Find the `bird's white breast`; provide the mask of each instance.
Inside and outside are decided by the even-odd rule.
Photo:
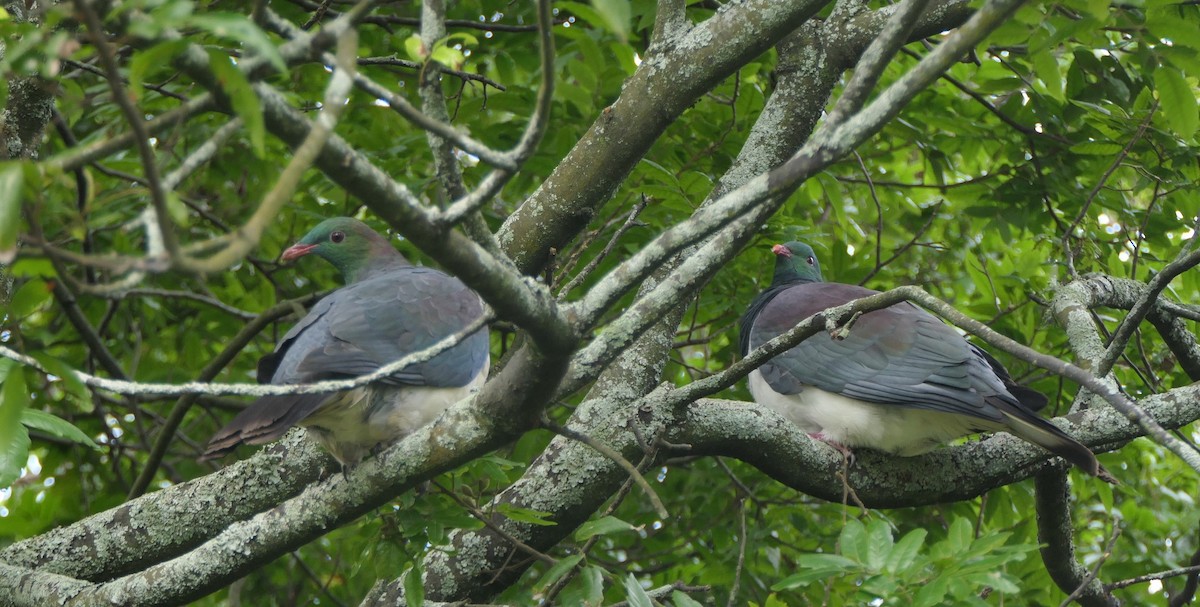
[[[314,437],[343,464],[359,462],[377,446],[386,446],[431,422],[448,407],[478,391],[487,380],[490,359],[471,382],[462,387],[394,386],[372,385],[345,392],[334,401],[326,403],[315,413],[302,422]]]
[[[904,456],[911,456],[927,452],[949,441],[974,432],[982,420],[925,409],[867,402],[807,386],[800,393],[787,395],[776,392],[770,387],[759,371],[755,370],[748,377],[749,388],[756,402],[768,406],[816,438],[841,444],[847,447],[866,447]]]

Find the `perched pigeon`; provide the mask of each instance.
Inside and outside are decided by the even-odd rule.
[[[274,352],[258,362],[258,380],[263,383],[290,384],[350,378],[370,373],[402,357],[424,349],[466,328],[484,313],[480,298],[460,281],[434,269],[413,266],[381,236],[358,220],[342,217],[325,220],[281,256],[287,262],[309,254],[319,255],[338,269],[347,285],[319,301],[283,338]],[[489,365],[488,331],[484,327],[428,361],[410,365],[366,386],[344,392],[261,397],[212,437],[201,459],[214,459],[234,450],[239,443],[260,444],[276,440],[294,425],[302,425],[345,466],[356,463],[378,446],[387,445],[434,419],[443,409],[474,392],[485,382]]]
[[[1089,449],[1034,413],[1048,402],[1039,392],[1017,385],[999,362],[928,312],[906,302],[862,315],[855,320],[846,338],[838,341],[825,334],[816,334],[765,363],[747,377],[755,402],[771,407],[813,436],[841,448],[866,447],[904,456],[922,454],[950,440],[981,431],[1004,430],[1059,455],[1090,474],[1112,480]],[[823,282],[819,263],[812,248],[798,241],[772,247],[777,257],[771,286],[755,298],[739,322],[741,355],[792,328],[797,322],[824,309],[877,293],[859,286]]]

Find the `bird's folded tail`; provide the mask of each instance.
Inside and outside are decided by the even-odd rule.
[[[261,397],[241,412],[228,424],[212,436],[199,460],[204,461],[220,458],[236,449],[241,444],[263,444],[278,439],[290,429],[318,409],[329,397],[329,393],[315,393],[294,395],[272,395]]]
[[[1011,433],[1025,440],[1038,445],[1058,455],[1088,473],[1112,484],[1121,484],[1099,462],[1092,451],[1053,424],[1031,412],[1024,411],[1014,407],[999,405]]]

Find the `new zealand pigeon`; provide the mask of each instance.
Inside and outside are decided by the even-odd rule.
[[[1089,449],[1034,413],[1048,402],[1044,395],[1016,384],[1001,364],[930,313],[906,302],[857,317],[845,339],[837,340],[819,333],[771,359],[748,376],[749,388],[756,402],[774,409],[814,437],[842,448],[865,447],[904,456],[923,454],[948,441],[974,432],[1004,430],[1057,454],[1092,475],[1112,480]],[[776,258],[772,285],[754,299],[739,322],[741,355],[792,328],[797,322],[824,309],[877,293],[859,286],[823,282],[819,262],[812,248],[798,241],[772,247]]]
[[[336,267],[347,285],[324,298],[281,339],[274,352],[258,362],[258,379],[260,383],[289,384],[350,378],[369,373],[408,354],[420,351],[462,330],[484,313],[480,298],[457,279],[431,268],[413,266],[381,236],[359,220],[343,217],[325,220],[281,255],[285,262],[315,253]],[[434,419],[444,409],[478,389],[486,380],[489,364],[488,330],[483,328],[428,361],[414,364],[363,387],[343,392],[261,397],[212,437],[201,459],[219,458],[242,443],[260,444],[276,440],[295,424],[303,425],[344,466],[356,463],[378,446],[387,445]]]

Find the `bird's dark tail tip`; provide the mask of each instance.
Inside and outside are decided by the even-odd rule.
[[[1065,459],[1087,473],[1111,484],[1120,485],[1119,481],[1106,469],[1100,464],[1095,455],[1090,449],[1051,423],[1029,412],[1019,411],[1006,411],[1007,424],[1012,433],[1023,439],[1038,445]]]

